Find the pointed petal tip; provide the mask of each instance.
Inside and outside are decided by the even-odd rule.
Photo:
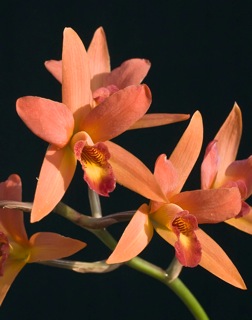
[[[243,279],[240,274],[236,267],[227,255],[219,245],[201,229],[195,231],[200,242],[202,246],[202,257],[200,263],[201,266],[210,272],[217,277],[226,282],[240,289],[246,290],[246,286]]]

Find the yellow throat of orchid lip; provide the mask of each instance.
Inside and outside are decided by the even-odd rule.
[[[28,246],[24,246],[16,242],[14,242],[10,241],[9,246],[10,250],[9,254],[9,258],[12,260],[16,260],[28,262],[30,257],[30,249]]]
[[[89,188],[93,190],[99,194],[104,196],[108,196],[110,192],[114,190],[116,183],[115,177],[111,166],[109,162],[110,154],[108,149],[106,145],[102,142],[98,142],[94,144],[90,136],[85,131],[81,131],[74,135],[71,141],[71,147],[77,159],[81,163],[84,174],[84,180],[88,183]]]

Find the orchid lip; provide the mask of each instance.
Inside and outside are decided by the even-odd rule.
[[[86,141],[80,140],[75,143],[74,148],[74,152],[76,157],[80,162],[82,166],[84,173],[84,179],[87,183],[90,189],[94,190],[94,191],[103,196],[108,196],[115,188],[116,183],[114,174],[111,166],[109,162],[110,155],[109,151],[107,147],[104,143],[100,142],[95,144],[89,145]]]

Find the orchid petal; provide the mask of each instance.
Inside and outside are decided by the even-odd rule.
[[[218,167],[218,171],[215,182],[215,187],[221,186],[224,178],[227,167],[235,160],[237,153],[242,131],[242,117],[240,109],[236,103],[235,103],[234,107],[223,124],[214,139],[217,141],[217,146],[219,158],[220,159]]]
[[[0,230],[4,233],[9,236],[15,241],[23,244],[27,244],[28,240],[26,232],[24,225],[23,215],[22,211],[13,209],[0,209]],[[15,174],[11,174],[5,182],[0,182],[0,200],[8,200],[21,201],[22,186],[20,177]]]
[[[201,266],[221,279],[232,285],[241,289],[246,289],[246,286],[242,278],[237,269],[234,265],[230,259],[219,245],[210,237],[206,233],[200,229],[195,231],[198,238],[201,244],[202,248],[202,257],[200,263]]]
[[[178,173],[178,182],[177,186],[175,190],[173,190],[173,194],[176,194],[180,192],[192,169],[199,155],[201,149],[203,137],[203,127],[201,114],[197,110],[193,116],[188,126],[180,140],[174,150],[169,159],[172,162]]]
[[[109,196],[109,193],[113,191],[115,188],[116,183],[112,168],[109,162],[110,154],[106,145],[101,142],[91,146],[87,145],[86,141],[80,140],[75,143],[74,148],[74,152],[77,158],[80,162],[82,166],[84,173],[84,179],[87,183],[90,189],[103,196]]]
[[[1,305],[10,287],[18,274],[27,262],[20,260],[7,260],[4,266],[5,267],[4,272],[4,276],[1,276],[0,279],[0,305]]]
[[[150,218],[156,230],[161,227],[161,228],[164,227],[171,230],[172,228],[172,221],[175,219],[176,215],[183,211],[183,209],[177,205],[172,203],[167,204],[167,203],[158,208],[158,210],[150,214]]]
[[[242,160],[238,160],[231,163],[228,167],[225,173],[225,176],[226,174],[228,180],[230,179],[235,182],[239,183],[239,180],[243,182],[244,182],[246,189],[246,195],[242,196],[242,197],[246,199],[251,195],[252,191],[252,157],[251,155],[248,159]]]
[[[115,263],[119,263],[127,261],[133,258],[143,251],[150,241],[153,235],[153,229],[152,225],[149,220],[148,211],[148,206],[144,203],[136,212],[123,233],[116,247],[106,262],[107,264]]]
[[[133,124],[129,129],[130,130],[135,129],[139,129],[153,127],[161,126],[178,122],[187,120],[190,116],[191,115],[185,114],[172,114],[164,113],[160,113],[158,114],[146,114],[140,119]]]
[[[179,262],[184,266],[191,267],[195,267],[199,264],[201,257],[201,247],[200,243],[197,238],[194,231],[198,228],[197,218],[191,214],[187,211],[182,211],[177,214],[172,222],[172,229],[176,234],[178,238],[174,245],[176,252],[176,256]]]
[[[49,60],[44,63],[44,64],[47,70],[61,83],[62,83],[62,61],[60,60]]]
[[[161,154],[157,159],[155,164],[154,175],[166,197],[169,199],[172,192],[176,189],[178,181],[178,174],[171,161],[167,159],[166,155],[165,154]]]
[[[234,187],[235,188],[225,188],[205,190],[199,190],[189,191],[183,192],[172,197],[170,200],[172,202],[183,208],[184,210],[188,210],[191,214],[195,215],[197,219],[199,224],[206,223],[216,223],[224,221],[235,216],[240,212],[241,208],[241,200],[240,193],[238,188]]]
[[[92,110],[84,120],[82,127],[92,138],[94,142],[110,140],[128,129],[128,128],[145,114],[149,107],[151,102],[151,93],[149,89],[146,85],[140,85],[138,86],[128,86],[127,88],[120,90],[113,94]]]
[[[110,141],[104,142],[108,147],[111,157],[109,160],[116,178],[117,182],[127,188],[145,197],[145,198],[159,202],[167,202],[166,198],[163,194],[154,176],[146,166],[137,158],[135,156],[119,146],[120,145],[115,144]]]
[[[87,51],[89,58],[90,71],[91,77],[92,91],[96,90],[98,88],[103,86],[103,79],[106,74],[110,72],[110,60],[106,37],[105,33],[102,27],[99,27],[95,32],[91,42]]]
[[[31,236],[30,240],[29,240],[31,247],[29,261],[27,262],[31,263],[34,262],[50,260],[55,259],[60,259],[72,255],[85,247],[87,244],[78,240],[62,236],[58,234],[49,232],[43,232],[41,233],[37,233]]]
[[[118,67],[114,69],[108,74],[104,80],[104,82],[103,86],[107,86],[112,84],[117,86],[120,90],[128,86],[133,85],[137,85],[141,83],[146,76],[149,70],[151,65],[150,61],[143,59],[133,58],[135,59],[129,59],[124,62]]]
[[[204,159],[201,166],[201,188],[204,189],[209,189],[213,185],[215,177],[216,177],[218,169],[219,157],[218,158],[217,142],[216,140],[212,140],[214,141],[210,142],[206,149],[205,156],[204,154]]]
[[[175,204],[171,203],[172,204],[166,204],[162,206],[155,212],[149,215],[152,222],[157,233],[166,241],[174,246],[176,251],[176,256],[180,263],[185,266],[189,267],[193,267],[197,266],[200,260],[201,256],[201,247],[199,242],[194,232],[194,231],[198,226],[196,218],[192,215],[185,211]]]
[[[72,150],[68,147],[61,149],[56,149],[52,146],[49,146],[44,159],[41,169],[38,181],[32,210],[31,215],[31,222],[35,222],[38,221],[48,214],[57,204],[61,200],[71,181],[75,171],[76,165],[76,159]]]
[[[232,285],[242,289],[246,289],[246,286],[241,276],[236,268],[232,262],[220,246],[210,237],[206,233],[200,229],[197,229],[195,232],[198,239],[201,245],[202,253],[201,260],[199,264],[200,265],[207,270],[224,281]],[[156,230],[160,236],[173,246],[174,246],[177,239],[175,234],[164,227],[158,226]]]
[[[62,60],[62,100],[65,105],[70,109],[74,116],[76,124],[77,129],[79,120],[86,116],[86,115],[90,110],[90,104],[92,100],[92,96],[90,86],[90,78],[89,61],[87,53],[81,40],[77,34],[73,29],[69,28],[65,28],[64,31],[63,43]]]
[[[246,215],[242,217],[230,219],[225,221],[227,224],[231,225],[236,228],[242,231],[252,235],[252,209],[250,206],[250,212]]]
[[[44,140],[60,148],[64,147],[68,142],[73,133],[74,125],[74,120],[71,112],[64,104],[47,99],[38,97],[27,96],[17,99],[16,106],[17,112],[20,117],[25,123],[30,130],[39,137]]]

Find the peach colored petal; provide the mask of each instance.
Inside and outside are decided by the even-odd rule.
[[[35,222],[38,221],[51,212],[53,209],[62,198],[70,183],[74,174],[76,166],[76,159],[72,150],[68,147],[61,149],[56,149],[52,146],[49,146],[44,159],[41,169],[38,181],[32,210],[31,215],[31,222]]]
[[[164,227],[168,229],[172,229],[172,222],[177,214],[178,214],[183,211],[183,209],[177,205],[176,205],[172,203],[167,204],[167,203],[158,208],[158,210],[150,214],[150,219],[151,219],[153,224],[154,224],[155,229],[158,229],[160,227]]]
[[[0,209],[0,230],[10,237],[16,242],[27,244],[28,240],[24,224],[23,216],[23,212],[19,210],[9,209]],[[11,174],[6,181],[0,183],[0,200],[6,200],[21,201],[22,195],[21,196],[22,190],[22,185],[20,177],[15,174]]]
[[[201,244],[202,248],[202,257],[200,263],[201,266],[221,279],[232,285],[241,289],[246,289],[246,286],[239,272],[230,259],[219,245],[201,229],[196,230],[196,234]]]
[[[228,167],[225,173],[227,180],[231,180],[237,182],[239,185],[239,181],[243,182],[245,185],[246,192],[243,196],[243,198],[247,199],[252,193],[252,157],[251,155],[248,159],[233,161]]]
[[[166,202],[166,198],[162,192],[154,176],[146,166],[137,158],[135,156],[119,146],[109,141],[105,142],[108,147],[111,157],[109,160],[116,178],[116,182],[131,190],[145,197],[145,198],[160,202]]]
[[[197,229],[195,232],[198,239],[201,245],[202,249],[202,255],[200,263],[201,266],[221,279],[232,285],[242,289],[246,289],[246,286],[241,276],[236,268],[232,262],[226,254],[218,244],[201,229]],[[177,239],[175,234],[164,227],[158,226],[158,228],[155,228],[159,235],[165,239],[169,243],[174,246]]]
[[[220,159],[218,167],[218,171],[214,185],[216,187],[221,186],[224,178],[225,172],[228,166],[235,160],[237,153],[242,131],[242,117],[241,112],[239,106],[235,103],[232,110],[223,124],[214,139],[217,141],[217,146],[219,158]]]
[[[134,59],[127,60],[121,64],[118,68],[113,69],[111,73],[110,73],[105,77],[103,86],[107,86],[112,84],[117,86],[120,90],[128,86],[140,84],[146,76],[149,70],[151,65],[150,61],[143,59],[134,58]]]
[[[173,194],[176,194],[180,192],[192,169],[199,155],[201,149],[203,137],[203,127],[201,114],[197,110],[193,116],[188,126],[180,140],[174,150],[169,159],[172,162],[178,173],[178,183],[176,189],[173,190]]]
[[[183,211],[180,207],[174,204],[166,204],[161,207],[155,212],[149,215],[150,219],[151,220],[156,232],[167,242],[173,246],[175,246],[175,244],[177,240],[177,236],[172,229],[172,222],[176,215]]]
[[[17,112],[20,117],[31,131],[39,137],[44,140],[60,148],[64,147],[68,142],[73,133],[74,125],[74,120],[71,112],[64,104],[47,99],[38,97],[27,96],[18,99],[16,103],[16,108]]]
[[[242,217],[238,218],[228,219],[230,220],[224,221],[228,224],[231,225],[236,228],[240,230],[249,234],[252,234],[252,210],[250,206],[250,212],[246,215]]]
[[[87,51],[89,57],[89,61],[92,87],[92,91],[96,90],[98,88],[103,86],[103,79],[106,74],[110,72],[110,60],[106,37],[105,33],[102,27],[99,27],[95,32],[91,42]]]
[[[62,236],[58,234],[49,232],[40,232],[42,233],[37,233],[31,236],[30,240],[29,240],[31,247],[29,261],[27,262],[31,263],[34,262],[50,260],[55,259],[60,259],[72,255],[85,247],[86,243],[78,240]]]
[[[190,115],[186,114],[171,114],[167,113],[153,114],[149,113],[151,114],[146,114],[140,119],[133,124],[129,129],[129,130],[134,129],[139,129],[153,127],[165,125],[174,123],[182,121],[189,119]]]
[[[209,189],[213,185],[215,177],[216,177],[218,169],[219,158],[217,148],[217,142],[218,141],[214,140],[208,144],[201,167],[201,188],[204,189]]]
[[[110,140],[128,129],[130,126],[144,115],[148,109],[151,103],[151,93],[149,89],[146,85],[141,85],[137,86],[129,86],[126,88],[118,91],[105,100],[91,111],[87,116],[81,126],[81,128],[89,134],[94,142]]]
[[[176,188],[177,187],[178,179],[178,174],[171,161],[167,159],[166,155],[165,154],[161,154],[157,159],[155,165],[154,171],[154,175],[160,186],[162,190],[169,200],[170,196]]]
[[[148,213],[148,206],[144,203],[136,212],[123,233],[116,247],[106,262],[108,264],[125,262],[133,258],[142,252],[151,240],[153,233],[153,229],[152,225],[149,220]]]
[[[167,242],[173,246],[174,246],[177,240],[177,237],[175,233],[163,225],[161,224],[156,224],[158,225],[154,225],[156,232]]]
[[[62,61],[60,60],[48,60],[47,62],[46,60],[44,64],[47,70],[61,83],[62,83]]]
[[[235,216],[240,212],[241,208],[241,199],[239,189],[235,187],[231,188],[225,188],[205,190],[198,190],[183,192],[172,197],[170,200],[172,202],[183,208],[184,210],[188,210],[191,214],[195,215],[197,219],[199,224],[206,223],[216,223],[224,221]]]
[[[26,263],[26,262],[19,260],[7,260],[5,264],[4,275],[0,277],[0,305],[1,305],[10,287],[18,274],[24,266]]]
[[[65,28],[63,38],[62,65],[62,100],[65,105],[70,109],[74,116],[75,120],[75,127],[78,128],[79,121],[90,111],[90,104],[92,100],[92,96],[90,86],[90,78],[89,61],[87,53],[81,40],[77,34],[73,29],[69,28]]]

